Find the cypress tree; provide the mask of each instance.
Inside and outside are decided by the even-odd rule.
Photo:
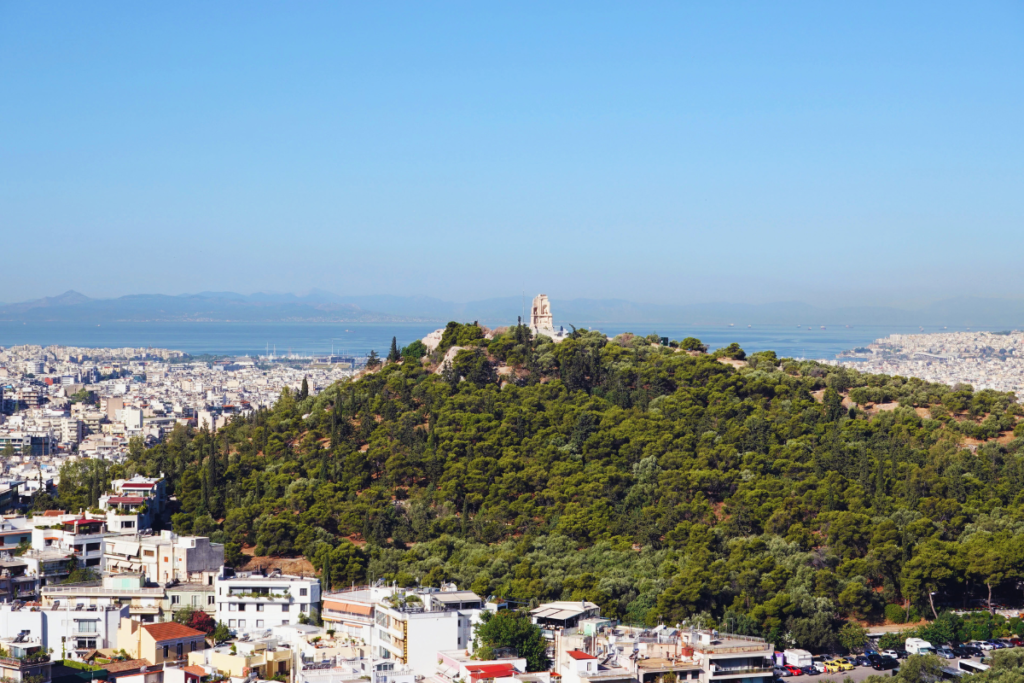
[[[400,360],[401,356],[397,346],[397,339],[393,336],[391,343],[390,349],[387,358],[387,362],[396,362]]]
[[[329,550],[325,553],[321,573],[321,579],[325,588],[329,591],[332,585],[331,576],[332,570],[331,563],[330,552]]]
[[[308,382],[306,377],[304,377],[301,386],[297,400],[301,401],[308,397],[309,393]]]

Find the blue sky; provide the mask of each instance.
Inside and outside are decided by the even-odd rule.
[[[461,301],[539,291],[558,297],[616,297],[651,302],[803,300],[814,303],[910,303],[966,294],[1020,297],[1024,286],[1024,4],[1017,2],[444,3],[0,3],[0,215],[5,274],[0,302],[77,290],[96,297],[145,292],[329,290],[344,294],[422,294]]]

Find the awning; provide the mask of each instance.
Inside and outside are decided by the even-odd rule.
[[[128,556],[138,556],[140,548],[140,543],[124,542],[118,541],[113,543],[113,552]]]

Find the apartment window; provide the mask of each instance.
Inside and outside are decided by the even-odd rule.
[[[229,611],[237,611],[238,607],[239,606],[235,603],[229,603],[228,608]]]
[[[238,622],[239,629],[240,628],[245,628],[246,626],[246,620],[242,619],[241,618]]]
[[[191,644],[191,651],[194,652],[197,650],[197,643],[196,641],[192,641]]]
[[[256,620],[256,627],[258,628],[262,628],[264,625],[264,620]]]
[[[176,605],[180,603],[180,595],[171,595],[171,603],[172,605]]]
[[[167,645],[163,646],[163,658],[165,659],[169,657],[169,647],[170,646]]]
[[[285,619],[286,620],[282,620],[281,623],[283,625],[289,625],[289,620]]]
[[[128,529],[135,528],[135,522],[133,521],[122,521],[121,524],[121,528],[124,529]]]
[[[308,605],[304,604],[299,604],[299,609],[300,613],[304,613],[308,611]]]
[[[256,612],[260,612],[264,611],[264,605],[261,603],[257,603],[256,606]]]
[[[100,549],[100,543],[96,542],[98,543],[90,543],[86,545],[86,550],[91,552],[92,551],[99,551]]]
[[[81,633],[94,633],[98,632],[98,621],[94,620],[76,620],[75,622],[76,630]]]
[[[238,611],[246,611],[247,605],[244,603],[240,603],[238,606]]]
[[[200,604],[200,596],[196,595],[192,595],[192,606],[197,608]]]
[[[285,604],[282,604],[281,607],[283,612],[289,612],[289,605]]]
[[[211,595],[207,597],[207,604],[210,605],[215,605],[215,596]]]
[[[178,643],[176,646],[176,654],[179,659],[183,656],[183,643]]]
[[[234,628],[238,625],[237,624],[236,620],[232,619],[230,620],[229,621],[229,626],[230,628]]]
[[[86,566],[97,566],[101,563],[101,558],[93,558],[91,559],[87,559],[86,562]]]
[[[144,550],[143,552],[143,556],[148,557],[154,557],[156,553],[152,550]]]
[[[75,646],[79,649],[96,649],[96,640],[92,639],[78,639]]]
[[[75,545],[74,548],[74,552],[79,553],[83,552],[83,546],[81,545]]]
[[[308,592],[308,588],[300,588],[299,593],[301,597],[307,596]]]

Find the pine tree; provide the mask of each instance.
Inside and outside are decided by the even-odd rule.
[[[401,355],[397,346],[397,341],[396,337],[393,337],[391,343],[390,350],[387,357],[387,361],[391,363],[399,361],[401,359]]]
[[[330,551],[324,553],[324,558],[321,573],[321,581],[325,589],[329,591],[332,585],[331,577],[332,567],[331,568]]]
[[[367,357],[366,364],[367,369],[373,369],[377,367],[381,364],[379,357],[376,353],[372,348]]]

